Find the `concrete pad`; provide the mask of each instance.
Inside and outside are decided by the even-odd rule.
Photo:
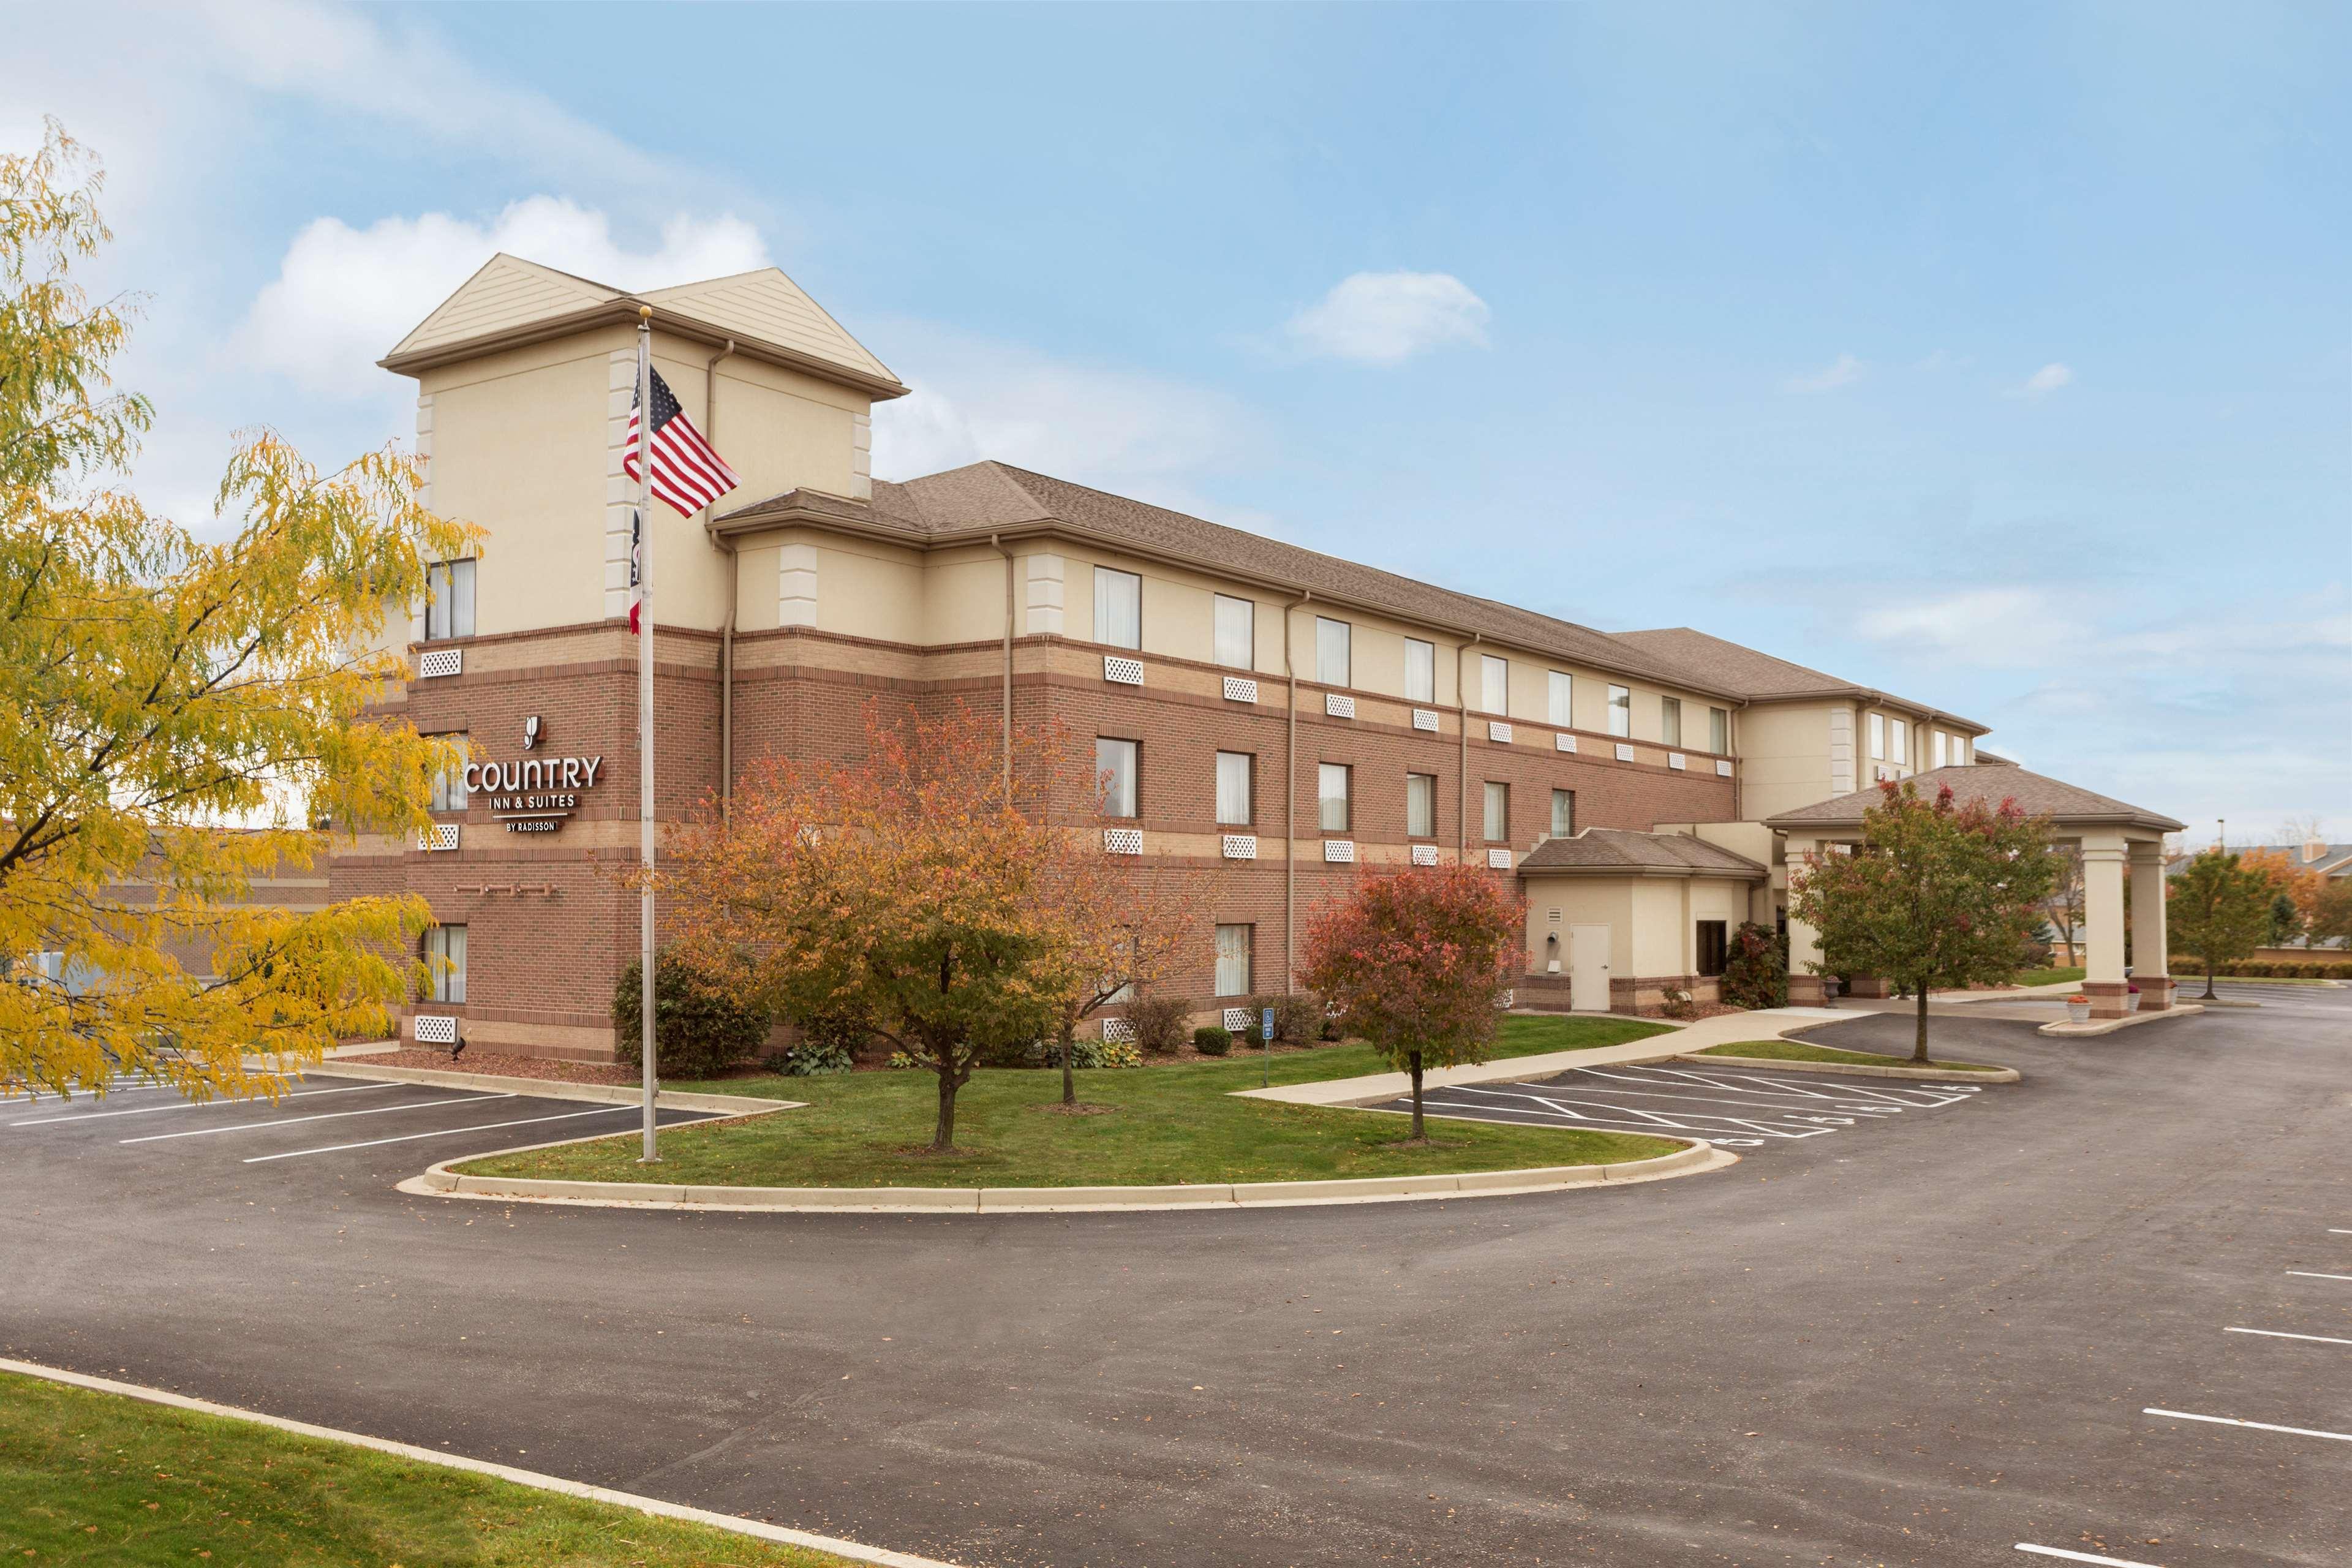
[[[1334,1203],[1458,1192],[1458,1178],[1451,1173],[1441,1174],[1355,1179],[1235,1184],[1233,1188],[1235,1204]]]
[[[306,1076],[509,1092],[545,1099],[604,1104],[639,1104],[643,1098],[638,1086],[591,1084],[443,1069],[377,1066],[340,1058],[332,1064],[312,1068]],[[698,1110],[730,1116],[751,1116],[804,1107],[805,1103],[756,1097],[666,1090],[656,1091],[656,1109]]]
[[[1212,1206],[1230,1206],[1234,1201],[1233,1186],[1225,1184],[1189,1184],[1150,1186],[1123,1186],[996,1188],[980,1190],[978,1205],[981,1210]]]
[[[1597,1163],[1574,1166],[1532,1168],[1457,1173],[1455,1180],[1459,1192],[1473,1193],[1538,1190],[1600,1184],[1606,1180],[1606,1167]]]
[[[2158,1012],[2133,1012],[2116,1018],[2095,1019],[2081,1023],[2065,1020],[2041,1026],[2037,1033],[2045,1036],[2073,1037],[2101,1036],[2126,1028],[2200,1014],[2205,1010],[2200,1005],[2178,1005]]]

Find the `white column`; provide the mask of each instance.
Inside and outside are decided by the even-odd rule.
[[[2113,1013],[2121,1013],[2121,998],[2126,985],[2124,885],[2126,848],[2121,836],[2084,836],[2080,853],[2084,868],[2086,960],[2085,992],[2093,995],[2095,1015],[2105,1011],[2102,991],[2109,989],[2117,999]]]
[[[2131,894],[2131,942],[2135,982],[2142,987],[2142,1009],[2159,1009],[2168,1005],[2170,987],[2162,983],[2169,973],[2168,936],[2167,927],[2166,879],[2161,843],[2131,844],[2128,861]]]
[[[1823,980],[1808,966],[1822,957],[1818,930],[1796,917],[1794,893],[1804,874],[1806,858],[1820,849],[1819,840],[1791,836],[1786,840],[1785,854],[1790,895],[1788,924],[1790,1001],[1792,1005],[1817,1005],[1824,999]]]

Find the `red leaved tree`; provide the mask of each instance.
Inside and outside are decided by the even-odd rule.
[[[1412,1140],[1424,1141],[1423,1086],[1424,1069],[1483,1061],[1497,1030],[1497,995],[1523,965],[1525,900],[1505,893],[1487,872],[1465,864],[1401,869],[1365,878],[1349,897],[1317,912],[1308,924],[1301,981],[1335,1010],[1344,1032],[1363,1038],[1412,1079]]]

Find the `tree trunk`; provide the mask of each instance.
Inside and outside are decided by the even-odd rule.
[[[2214,986],[2214,967],[2210,956],[2206,961],[2205,973],[2206,988],[2201,999],[2216,999],[2216,994]]]
[[[950,1071],[938,1071],[939,1091],[938,1120],[931,1150],[935,1152],[945,1153],[952,1151],[955,1117],[955,1100],[958,1087],[957,1075]]]
[[[1411,1139],[1416,1142],[1425,1138],[1423,1118],[1423,1072],[1422,1054],[1416,1049],[1409,1057],[1412,1102]]]
[[[1075,1026],[1071,1021],[1065,1019],[1061,1033],[1062,1104],[1066,1107],[1076,1105],[1072,1059],[1073,1056]]]
[[[1914,1062],[1925,1066],[1929,1063],[1927,1015],[1928,1004],[1928,987],[1924,982],[1917,986],[1916,1035]]]

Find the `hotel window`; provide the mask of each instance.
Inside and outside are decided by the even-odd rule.
[[[1351,770],[1348,765],[1325,763],[1318,764],[1318,821],[1319,831],[1344,833],[1349,829]]]
[[[1247,669],[1255,667],[1255,602],[1219,594],[1214,596],[1214,658],[1217,665]]]
[[[1970,747],[1971,743],[1967,738],[1956,735],[1951,740],[1951,759],[1954,765],[1969,765],[1972,760]]]
[[[1507,659],[1490,655],[1482,655],[1480,663],[1481,683],[1481,710],[1495,714],[1507,714],[1508,710],[1508,663]]]
[[[432,973],[427,1000],[443,1004],[463,1004],[466,1000],[467,929],[465,925],[438,925],[424,932],[423,954]]]
[[[1728,710],[1712,706],[1709,710],[1710,751],[1720,755],[1728,755]]]
[[[1345,688],[1350,686],[1350,628],[1349,623],[1318,616],[1316,621],[1317,679],[1326,685]]]
[[[1869,757],[1874,760],[1883,760],[1886,757],[1885,745],[1885,720],[1884,715],[1873,711],[1867,718]]]
[[[1661,698],[1661,740],[1668,746],[1679,746],[1682,742],[1681,703],[1679,699],[1665,696]]]
[[[1409,772],[1406,778],[1406,823],[1408,837],[1433,837],[1436,804],[1436,775]]]
[[[1216,821],[1221,826],[1246,826],[1253,822],[1253,754],[1222,752],[1216,753]]]
[[[1944,767],[1948,762],[1948,737],[1946,732],[1938,730],[1932,732],[1933,761],[1931,765],[1935,768]]]
[[[1569,673],[1555,670],[1549,672],[1548,691],[1548,715],[1550,724],[1565,728],[1572,727],[1572,678]]]
[[[428,602],[425,614],[425,639],[433,640],[472,637],[476,631],[476,561],[468,558],[431,563],[427,569]]]
[[[1131,818],[1139,816],[1139,748],[1136,741],[1101,737],[1097,740],[1097,769],[1103,816]]]
[[[1554,789],[1551,793],[1551,819],[1550,835],[1555,837],[1570,837],[1575,835],[1575,794],[1572,790]]]
[[[1407,637],[1404,640],[1405,694],[1409,701],[1434,703],[1434,691],[1435,649],[1433,643]]]
[[[1608,732],[1613,736],[1631,738],[1631,693],[1628,688],[1612,684],[1608,689]]]
[[[1908,736],[1909,729],[1906,721],[1897,719],[1891,722],[1892,762],[1897,764],[1907,764]]]
[[[1094,640],[1098,644],[1135,649],[1139,648],[1140,597],[1141,580],[1139,574],[1097,566],[1094,570]]]
[[[462,757],[433,777],[429,809],[436,813],[465,811],[467,807],[467,793],[464,781],[466,764]],[[437,735],[431,738],[456,742],[463,750],[467,736],[461,731]]]
[[[1509,786],[1506,783],[1488,781],[1484,785],[1484,837],[1487,841],[1503,842],[1508,839],[1508,817]]]
[[[1249,924],[1218,924],[1215,929],[1215,994],[1219,997],[1247,996],[1253,990],[1252,952],[1254,927]]]
[[[1725,974],[1727,965],[1727,921],[1717,920],[1696,921],[1696,959],[1697,975],[1712,977]]]

